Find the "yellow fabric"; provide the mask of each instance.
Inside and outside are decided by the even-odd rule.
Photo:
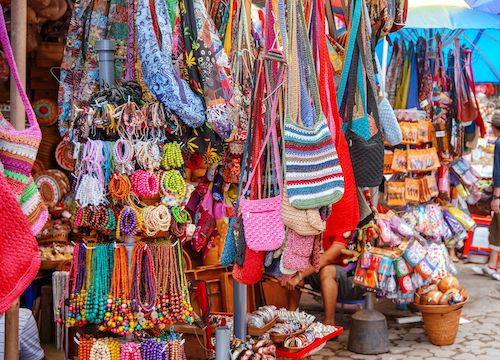
[[[230,54],[231,45],[232,25],[233,3],[235,3],[231,0],[230,1],[230,13],[226,29],[225,40],[224,45],[224,49],[226,53],[226,54]]]
[[[403,109],[406,107],[402,107],[403,91],[409,72],[408,71],[408,58],[409,57],[405,56],[402,71],[403,71],[402,78],[401,86],[399,88],[397,92],[396,100],[394,109]]]

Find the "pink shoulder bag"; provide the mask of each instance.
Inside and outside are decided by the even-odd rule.
[[[251,181],[259,167],[255,166],[250,175],[240,198],[241,212],[247,246],[254,251],[269,251],[278,249],[283,244],[285,236],[285,227],[281,216],[283,197],[283,193],[281,181],[281,173],[277,145],[276,128],[276,107],[279,91],[275,91],[271,104],[270,111],[272,111],[270,128],[264,140],[256,162],[258,164],[266,147],[267,142],[271,134],[273,134],[273,153],[275,166],[280,194],[274,197],[265,199],[251,200],[245,199],[244,197],[250,187]],[[275,83],[281,85],[283,73]]]

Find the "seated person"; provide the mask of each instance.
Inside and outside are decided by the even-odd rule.
[[[18,334],[19,338],[18,342],[19,352],[19,360],[45,360],[44,352],[40,344],[37,324],[30,309],[20,308],[19,311],[19,325],[18,323],[19,330]],[[0,360],[4,360],[5,346],[5,314],[0,314]]]
[[[341,236],[337,236],[333,243],[320,257],[320,272],[317,274],[312,266],[308,269],[298,273],[291,279],[281,284],[289,290],[289,297],[288,310],[294,311],[298,308],[301,292],[294,288],[298,285],[304,285],[304,282],[310,284],[313,289],[317,291],[321,291],[325,310],[324,325],[335,325],[335,311],[337,298],[345,300],[362,300],[364,292],[364,287],[352,286],[354,277],[348,277],[344,269],[343,261],[347,256],[341,253],[342,249],[346,248],[346,239]]]

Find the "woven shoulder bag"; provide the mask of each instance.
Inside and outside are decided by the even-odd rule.
[[[321,65],[316,66],[317,77],[319,84],[321,100],[324,109],[326,109],[326,114],[330,130],[335,143],[338,156],[344,179],[344,193],[341,199],[336,203],[332,205],[332,210],[331,215],[326,221],[326,229],[321,236],[335,236],[355,229],[359,221],[358,210],[358,204],[356,198],[356,188],[349,151],[342,129],[342,120],[339,116],[336,97],[336,92],[334,80],[334,69],[330,64],[330,60],[328,46],[327,37],[324,33],[325,25],[325,19],[324,8],[315,3],[316,11],[316,22],[311,35],[311,39],[319,39],[313,42],[319,49],[314,49],[313,54],[319,54],[319,58],[315,61]]]
[[[340,200],[344,192],[344,180],[335,145],[331,135],[327,120],[322,110],[311,48],[306,29],[302,3],[295,1],[290,1],[288,6],[290,39],[289,44],[290,59],[289,70],[288,102],[287,111],[285,115],[285,146],[286,168],[286,184],[288,197],[293,207],[300,209],[308,209],[331,205]],[[302,125],[299,117],[297,97],[300,89],[299,75],[302,68],[305,74],[309,73],[316,113],[313,127],[309,128]],[[298,52],[301,52],[301,63],[299,64]]]
[[[3,173],[15,196],[20,203],[23,211],[30,225],[34,235],[38,234],[42,229],[48,218],[48,211],[31,176],[31,169],[36,158],[39,146],[42,139],[41,131],[34,112],[22,85],[18,74],[8,36],[4,18],[2,12],[0,28],[0,39],[15,82],[25,108],[30,127],[20,131],[15,130],[13,126],[4,119],[0,111],[0,161],[3,166]]]
[[[271,106],[266,110],[271,112],[271,119],[267,134],[262,143],[262,147],[256,159],[255,164],[247,180],[246,185],[241,194],[240,200],[241,212],[245,235],[246,244],[252,251],[269,251],[278,249],[283,243],[285,236],[285,228],[281,215],[283,196],[280,164],[276,136],[277,104],[279,96],[279,90],[270,95],[271,101]],[[271,135],[273,135],[272,150],[273,161],[276,173],[279,190],[279,195],[269,198],[254,200],[244,199],[247,192],[258,169],[260,169],[259,163],[266,148]],[[276,90],[282,85],[283,73],[282,68],[276,82]]]
[[[367,140],[355,132],[352,127],[353,117],[354,100],[356,92],[357,81],[351,81],[350,86],[347,107],[347,128],[345,135],[349,148],[355,178],[356,186],[361,187],[368,187],[379,186],[382,180],[383,174],[384,149],[382,131],[379,131]],[[379,114],[372,83],[374,79],[369,76],[367,78],[367,96],[376,126],[380,130]],[[357,70],[360,57],[366,65],[366,58],[364,54],[364,46],[361,33],[361,29],[359,29],[357,35],[351,33],[351,37],[356,35],[356,43],[354,44],[353,59],[353,68]]]

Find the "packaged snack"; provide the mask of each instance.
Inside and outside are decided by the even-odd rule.
[[[441,237],[446,235],[446,230],[444,226],[444,221],[442,213],[439,205],[435,204],[429,204],[426,208],[431,226],[431,235],[435,237],[437,240]]]
[[[360,259],[360,264],[359,266],[366,269],[370,268],[371,258],[371,253],[367,251],[364,251]]]
[[[405,200],[408,202],[419,202],[420,198],[420,180],[416,179],[405,178]]]
[[[397,287],[396,272],[395,268],[394,263],[392,263],[390,272],[386,282],[385,292],[389,294],[393,294],[397,292]]]
[[[370,269],[376,271],[379,269],[382,258],[382,256],[381,255],[373,254],[371,255],[370,264]]]
[[[391,238],[389,220],[384,218],[385,219],[378,219],[378,225],[380,232],[380,239],[382,243],[385,242],[391,242]]]
[[[445,193],[449,198],[450,194],[450,182],[449,167],[444,165],[439,168],[439,175],[438,188],[439,192]]]
[[[416,272],[425,280],[429,278],[433,273],[436,267],[435,262],[431,260],[426,256],[415,268]]]
[[[390,182],[386,182],[386,201],[389,206],[401,206],[405,205],[405,182],[392,181]]]
[[[412,268],[414,268],[422,261],[425,256],[426,252],[424,248],[416,241],[412,241],[407,248],[406,247],[404,254],[403,252],[403,257]]]
[[[392,170],[395,172],[406,172],[407,170],[407,151],[396,149],[394,150],[392,165]]]
[[[403,220],[396,215],[395,214],[391,214],[390,222],[391,228],[396,234],[408,240],[412,238],[415,234],[415,230],[414,230],[407,225]]]
[[[371,269],[367,269],[366,272],[365,283],[364,285],[369,288],[375,289],[378,287],[377,284],[377,272]]]
[[[358,266],[356,269],[355,274],[353,280],[353,284],[361,286],[365,286],[366,275],[367,269],[365,268],[363,268],[358,265]]]
[[[410,269],[409,271],[408,265],[404,258],[399,258],[393,261],[395,268],[397,277],[402,277],[406,275],[410,274]]]
[[[451,207],[447,209],[453,217],[468,231],[473,229],[476,225],[475,221],[468,215],[454,207]]]
[[[422,205],[418,207],[417,217],[418,221],[418,231],[423,234],[426,235],[430,235],[430,224],[427,212],[426,207]]]
[[[406,293],[410,292],[414,290],[411,278],[411,277],[409,274],[401,277],[397,277],[400,288],[402,293]]]
[[[404,214],[402,214],[401,219],[405,221],[405,223],[413,229],[415,229],[415,228],[417,225],[418,224],[416,216],[414,214],[413,209],[408,206],[407,207]]]

